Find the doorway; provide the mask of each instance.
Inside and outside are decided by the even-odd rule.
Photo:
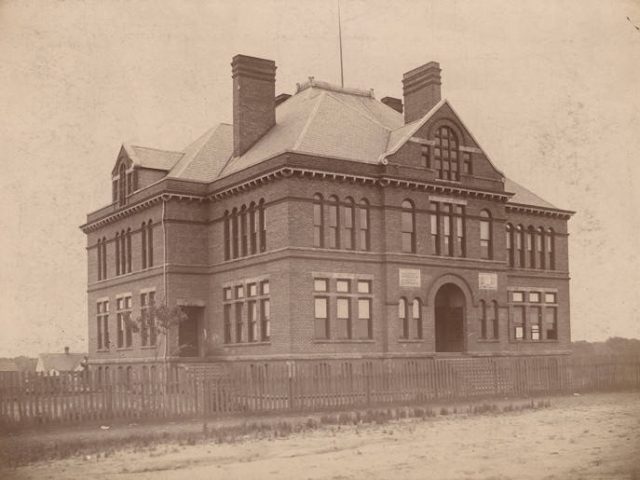
[[[178,332],[179,352],[179,357],[197,357],[201,356],[201,341],[199,333],[202,329],[203,313],[204,307],[182,307],[183,312],[186,314],[187,318],[180,323]]]
[[[439,288],[435,298],[435,328],[436,352],[464,352],[464,334],[465,300],[464,293],[456,284],[448,283]]]

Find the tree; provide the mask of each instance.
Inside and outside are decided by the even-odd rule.
[[[177,329],[181,323],[188,319],[188,317],[179,305],[169,306],[163,303],[159,304],[153,303],[143,309],[140,316],[135,319],[127,319],[128,326],[135,332],[139,332],[151,339],[162,339],[163,361],[166,363],[169,353],[169,336],[171,332]],[[185,345],[178,345],[177,349],[170,353],[178,355]],[[159,350],[156,347],[156,358]]]

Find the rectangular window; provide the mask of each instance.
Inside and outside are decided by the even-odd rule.
[[[516,340],[524,340],[525,338],[524,331],[525,333],[525,321],[524,306],[514,306],[511,311],[512,313],[512,318],[513,338]]]
[[[129,296],[118,298],[116,302],[117,308],[117,348],[132,347],[132,327],[130,319],[131,319],[131,297]]]
[[[261,302],[261,306],[260,310],[261,312],[261,341],[270,341],[270,321],[271,317],[270,310],[270,299],[262,299]]]
[[[413,334],[415,339],[422,339],[423,337],[422,321],[421,314],[421,307],[419,299],[414,299],[412,306],[412,313],[414,332]]]
[[[491,234],[489,221],[483,219],[480,223],[480,236],[481,258],[486,259],[491,259],[490,248],[490,240]]]
[[[442,207],[443,212],[442,219],[443,217],[444,251],[445,256],[453,256],[452,228],[451,215],[451,205],[445,203]]]
[[[462,257],[466,257],[465,231],[464,206],[455,206],[454,210],[456,217],[455,216],[456,228],[456,255]]]
[[[329,339],[329,331],[328,304],[328,298],[324,297],[316,297],[314,300],[315,331],[315,338],[320,339]]]
[[[239,285],[235,287],[235,297],[236,299],[240,299],[244,298],[244,287],[243,285]]]
[[[232,291],[231,287],[227,287],[223,289],[223,299],[226,300],[231,300],[233,297]]]
[[[371,339],[372,337],[371,307],[371,299],[362,299],[358,299],[358,338],[365,339]]]
[[[147,346],[149,338],[148,325],[148,318],[147,294],[143,292],[140,296],[141,323],[140,328],[140,334],[141,346]]]
[[[542,316],[542,312],[541,308],[536,306],[530,308],[530,314],[529,321],[531,332],[531,340],[537,341],[541,339],[540,333],[541,333]]]
[[[337,321],[337,338],[342,339],[348,339],[352,338],[351,323],[350,303],[350,299],[346,298],[337,298],[336,303],[336,309],[337,313],[336,317]]]
[[[524,302],[524,293],[522,292],[512,292],[512,301],[515,302]]]
[[[96,314],[97,339],[97,350],[109,349],[108,317],[108,301],[103,301],[101,302],[97,302],[96,307],[97,316]]]
[[[257,294],[257,284],[253,283],[251,283],[247,285],[248,295],[250,297],[256,296]]]
[[[471,153],[469,152],[462,152],[463,168],[463,173],[468,175],[472,174],[472,160]]]
[[[556,294],[554,293],[545,293],[544,297],[545,301],[545,303],[556,303]]]
[[[235,339],[236,343],[243,343],[243,303],[239,302],[235,304],[235,329],[236,337]]]
[[[232,327],[231,314],[232,304],[224,304],[224,344],[228,344],[232,343]]]
[[[557,311],[556,307],[545,307],[545,338],[548,340],[558,340],[557,321]]]
[[[371,293],[371,281],[365,280],[358,280],[357,285],[357,289],[358,293],[362,293],[369,294]]]
[[[340,293],[349,293],[350,291],[350,281],[345,279],[340,279],[336,281],[336,291]]]
[[[269,295],[270,293],[270,285],[268,280],[266,280],[261,282],[261,294],[264,295]]]
[[[431,212],[430,215],[430,222],[431,240],[432,250],[433,254],[437,255],[441,254],[440,240],[439,217],[439,204],[436,202],[431,202],[430,205]]]
[[[421,152],[422,166],[425,168],[431,168],[430,153],[430,147],[427,145],[422,145],[421,148]]]
[[[328,280],[326,279],[315,279],[314,282],[314,291],[323,292],[327,292],[328,290]]]
[[[538,292],[530,292],[529,295],[529,302],[535,303],[539,303],[540,301],[540,293]]]
[[[249,301],[248,304],[248,342],[254,342],[258,340],[257,329],[257,301]]]

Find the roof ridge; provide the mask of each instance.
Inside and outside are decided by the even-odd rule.
[[[148,147],[139,145],[129,144],[130,147],[134,148],[138,148],[157,151],[161,152],[170,153],[175,153],[184,154],[184,152],[179,150],[169,150],[152,147]]]
[[[336,92],[330,91],[326,91],[328,96],[330,96],[344,105],[348,108],[357,113],[361,116],[378,125],[382,128],[390,132],[394,130],[382,124],[379,120],[368,115],[363,114],[361,111],[353,107],[346,102],[339,98],[339,97],[333,94]]]

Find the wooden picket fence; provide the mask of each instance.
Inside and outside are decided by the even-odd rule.
[[[223,415],[353,408],[383,405],[491,397],[517,396],[640,388],[640,357],[619,356],[575,357],[542,356],[538,357],[485,357],[333,360],[321,361],[305,360],[186,365],[159,368],[156,376],[98,375],[93,371],[55,376],[27,373],[0,373],[0,425],[66,423],[89,421],[138,420],[172,418],[214,417]]]

